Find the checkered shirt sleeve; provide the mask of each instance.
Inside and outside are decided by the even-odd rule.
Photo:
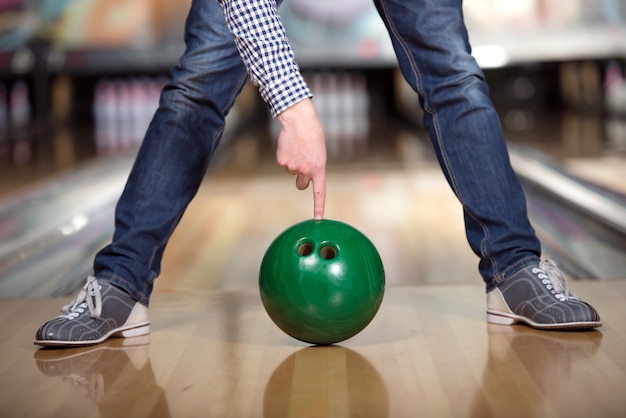
[[[273,117],[275,117],[288,107],[312,95],[301,74],[278,13],[275,0],[217,0],[224,13],[227,24],[234,37],[238,49],[253,84],[258,87],[262,98],[269,106]]]

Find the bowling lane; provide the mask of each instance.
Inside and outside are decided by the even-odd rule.
[[[0,342],[0,383],[0,408],[12,416],[45,417],[59,416],[210,417],[393,417],[576,416],[621,417],[626,406],[623,390],[626,385],[626,365],[622,349],[626,343],[625,307],[626,282],[581,282],[577,289],[592,303],[601,308],[604,325],[598,332],[544,332],[520,326],[487,325],[484,319],[484,292],[481,285],[450,284],[389,287],[377,316],[363,332],[338,346],[312,347],[286,336],[267,318],[256,291],[243,290],[216,292],[194,291],[156,292],[151,310],[152,332],[149,336],[125,339],[113,339],[95,347],[62,350],[33,348],[31,340],[34,329],[64,302],[58,298],[0,300],[0,332],[7,337]]]
[[[5,192],[0,201],[0,298],[70,295],[75,292],[86,275],[92,273],[92,262],[96,252],[110,241],[113,231],[115,205],[122,191],[137,150],[137,144],[126,142],[121,146],[116,137],[115,143],[102,144],[103,126],[94,126],[94,132],[85,133],[82,129],[59,129],[39,143],[41,155],[32,159],[27,166],[1,166],[6,173],[0,187]],[[228,157],[231,143],[240,126],[245,126],[245,119],[240,107],[229,114],[229,127],[223,136],[224,149],[214,160],[214,166],[219,167]],[[106,137],[128,131],[124,126],[111,125]],[[72,151],[82,149],[80,154]],[[13,176],[17,180],[11,185]],[[67,162],[59,165],[59,160]]]
[[[396,139],[395,158],[390,152],[385,162],[330,164],[328,174],[327,218],[347,221],[370,237],[381,253],[390,286],[436,283],[481,283],[477,271],[477,259],[469,249],[465,239],[460,206],[445,182],[438,166],[429,155],[424,141],[401,132]],[[234,180],[227,171],[208,178],[173,237],[164,261],[163,280],[157,281],[157,287],[174,288],[187,279],[200,289],[208,269],[217,266],[219,272],[214,285],[221,289],[237,289],[255,285],[261,259],[267,245],[286,227],[311,216],[311,201],[308,192],[298,192],[293,189],[293,180],[274,167],[268,158],[267,172],[262,175],[257,171],[237,174]],[[573,279],[622,280],[626,258],[624,234],[608,220],[580,207],[591,194],[596,203],[607,199],[618,212],[613,221],[622,221],[623,203],[618,193],[613,201],[606,196],[613,196],[603,189],[576,182],[551,165],[545,164],[534,168],[546,179],[545,171],[562,176],[582,188],[583,195],[568,193],[564,198],[549,188],[537,186],[536,177],[523,176],[531,218],[544,244],[544,255],[555,259]],[[527,154],[513,149],[514,160],[520,172],[527,168],[521,164]],[[208,209],[222,216],[222,220],[201,216]],[[303,198],[294,200],[294,193],[303,193]],[[201,255],[193,261],[193,251]],[[411,154],[410,162],[402,160]],[[562,187],[563,181],[553,186]],[[240,261],[244,253],[246,262]]]
[[[363,232],[375,243],[384,261],[389,284],[460,281],[473,280],[476,262],[464,243],[458,203],[447,189],[434,187],[431,180],[440,178],[436,167],[425,168],[408,177],[389,169],[380,169],[376,174],[361,170],[349,170],[344,167],[328,170],[327,218],[347,221]],[[293,179],[284,175],[277,167],[273,173],[260,177],[255,173],[244,179],[208,178],[173,236],[164,260],[162,279],[157,284],[158,288],[175,288],[193,286],[204,289],[211,280],[217,288],[228,290],[256,286],[259,265],[265,250],[276,235],[287,227],[312,216],[312,202],[308,192],[297,192],[293,186]],[[416,214],[412,209],[422,201],[430,201],[428,207]],[[458,262],[451,266],[447,265],[449,253],[453,253]],[[432,229],[430,225],[444,223],[448,217],[449,221],[445,227]],[[215,216],[202,216],[208,211]]]
[[[153,327],[148,337],[113,339],[96,347],[69,350],[34,349],[31,338],[43,321],[48,320],[68,301],[67,297],[33,297],[33,295],[0,298],[0,409],[14,416],[310,417],[355,416],[389,417],[415,416],[416,413],[437,417],[514,416],[583,416],[621,417],[625,407],[626,365],[623,360],[626,280],[580,280],[571,284],[576,292],[599,309],[604,325],[598,332],[546,333],[524,327],[486,325],[484,290],[476,270],[476,257],[466,247],[461,209],[434,160],[423,130],[392,128],[386,119],[374,117],[368,142],[359,145],[357,154],[338,139],[329,158],[327,217],[347,221],[368,235],[380,251],[388,276],[385,298],[376,317],[362,333],[334,347],[312,347],[284,335],[264,313],[257,287],[261,259],[267,246],[283,228],[312,216],[311,191],[297,192],[293,179],[275,164],[271,140],[257,134],[266,128],[255,126],[226,145],[176,230],[164,257],[162,276],[157,281],[149,313]],[[55,180],[55,191],[1,218],[15,221],[3,223],[3,238],[16,242],[30,229],[21,225],[44,225],[34,229],[45,230],[54,215],[75,240],[89,229],[67,211],[93,195],[92,182],[100,179],[115,189],[129,171],[129,158],[104,160]],[[578,243],[569,226],[586,227],[589,214],[574,218],[563,208],[563,199],[551,200],[542,188],[538,196],[530,195],[531,216],[548,213],[546,224],[537,224],[559,243]],[[19,281],[31,291],[45,289],[54,269],[45,259],[59,259],[64,269],[78,259],[90,262],[91,255],[79,253],[88,246],[54,241],[60,252],[20,258],[25,267],[41,265],[46,267],[23,276]],[[112,232],[112,205],[98,205],[107,210],[100,225]],[[543,225],[566,223],[563,235],[555,235]],[[581,238],[587,248],[598,245],[591,233]],[[96,219],[97,208],[87,205],[88,220]],[[28,219],[41,208],[59,207]],[[18,286],[8,286],[2,289],[3,296]],[[83,278],[72,273],[76,287]]]
[[[422,127],[409,125],[399,113],[411,110],[383,98],[395,82],[379,71],[372,73],[343,71],[336,74],[311,72],[306,74],[315,91],[321,118],[328,131],[329,151],[327,217],[348,222],[368,235],[380,250],[391,285],[435,283],[481,283],[476,271],[477,260],[468,248],[464,235],[461,208],[444,180]],[[266,115],[255,113],[254,91],[247,90],[231,116],[235,118],[218,157],[172,239],[165,255],[162,278],[156,282],[166,290],[185,288],[229,290],[255,286],[261,257],[269,243],[287,226],[311,217],[311,192],[296,192],[292,179],[274,163],[275,125],[265,126]],[[0,293],[4,298],[70,294],[88,273],[94,252],[111,238],[114,206],[132,161],[132,153],[113,155],[109,152],[24,193],[20,193],[3,200]],[[624,264],[623,238],[611,227],[593,218],[593,207],[566,209],[559,186],[536,188],[549,177],[533,176],[533,166],[522,174],[532,182],[527,182],[531,215],[543,240],[545,254],[556,259],[573,278],[620,279]],[[531,114],[512,107],[500,109],[514,157],[532,149],[542,152],[531,156],[543,170],[567,169],[567,178],[605,198],[613,194],[613,204],[624,207],[620,192],[586,184],[585,171],[578,169],[610,158],[622,162],[624,153],[616,136],[606,141],[596,130],[586,129],[587,137],[572,137],[572,125],[600,126],[584,114],[576,123],[568,113],[562,118],[537,112]],[[619,163],[614,174],[603,174],[607,178],[619,177]],[[73,139],[98,142],[95,136]],[[523,124],[520,120],[535,120],[535,124]]]
[[[610,280],[622,278],[626,266],[626,195],[592,182],[559,167],[549,160],[535,152],[515,150],[512,153],[513,163],[525,187],[531,220],[543,243],[544,251],[549,252],[559,265],[573,278]]]
[[[26,297],[47,296],[70,293],[76,290],[76,278],[90,274],[92,258],[99,249],[110,240],[114,206],[122,190],[132,158],[132,156],[118,157],[114,159],[104,158],[95,160],[17,195],[0,203],[0,258],[0,293],[5,297]]]

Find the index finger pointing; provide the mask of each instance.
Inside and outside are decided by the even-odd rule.
[[[313,185],[314,214],[314,220],[322,220],[324,216],[326,193],[326,185],[325,172],[323,171],[312,179]]]

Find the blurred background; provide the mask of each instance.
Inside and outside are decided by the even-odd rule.
[[[0,255],[0,296],[33,294],[34,284],[21,292],[4,290],[44,273],[58,278],[46,287],[49,295],[65,293],[87,269],[93,252],[111,237],[111,211],[134,155],[158,103],[159,92],[184,49],[183,28],[191,0],[0,0]],[[626,167],[626,0],[465,0],[464,9],[474,55],[485,72],[518,171],[529,194],[529,207],[540,232],[546,232],[546,248],[574,277],[608,279],[624,277]],[[417,97],[400,77],[388,37],[371,1],[287,0],[279,9],[297,59],[313,91],[328,140],[329,170],[357,166],[414,169],[434,161],[422,127]],[[277,127],[255,90],[248,85],[232,110],[222,147],[212,163],[212,173],[228,165],[230,176],[271,163]]]

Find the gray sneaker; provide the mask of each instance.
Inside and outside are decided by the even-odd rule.
[[[148,334],[150,329],[147,313],[147,307],[134,300],[129,294],[105,281],[98,282],[96,278],[89,276],[83,288],[72,302],[62,308],[63,314],[41,326],[37,332],[34,343],[43,346],[83,346],[101,343],[110,337],[130,337]]]
[[[490,291],[487,295],[487,319],[490,323],[510,325],[517,323],[523,323],[538,329],[584,329],[602,326],[598,312],[590,305],[582,301],[571,291],[564,275],[551,260],[543,260],[538,265],[531,265],[514,274],[498,287]]]

